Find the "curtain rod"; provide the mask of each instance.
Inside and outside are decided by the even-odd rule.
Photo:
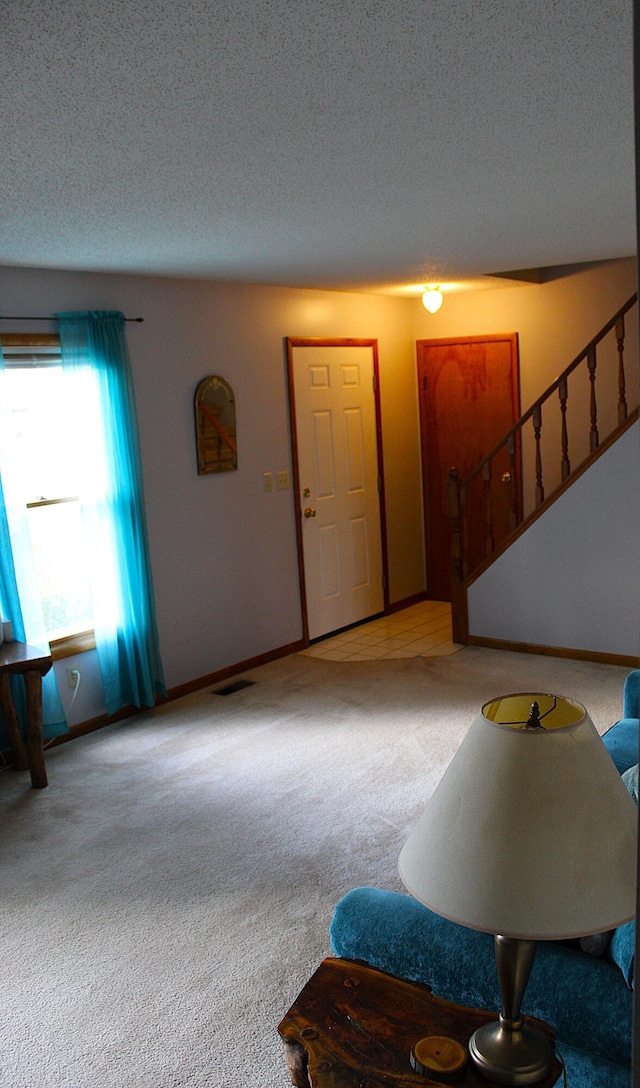
[[[6,316],[0,315],[0,320],[19,321],[56,321],[59,319],[55,316],[49,317],[32,317],[23,316],[19,317],[15,316]],[[142,323],[145,319],[141,317],[133,318],[124,317],[125,322],[131,322]]]

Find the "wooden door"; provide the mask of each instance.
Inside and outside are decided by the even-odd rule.
[[[447,485],[450,468],[456,467],[463,481],[511,428],[520,415],[518,350],[517,333],[489,336],[418,341],[417,346],[428,594],[433,599],[450,600],[452,563],[451,530],[447,509]],[[467,550],[470,572],[486,555],[483,484],[481,473],[468,488],[466,512]],[[492,493],[493,530],[496,547],[511,529],[510,489],[501,476],[511,468],[505,451],[493,462]],[[520,503],[520,478],[514,481],[516,495]]]
[[[288,353],[298,537],[305,639],[312,640],[380,613],[385,608],[381,454],[377,394],[377,345],[375,341],[343,341],[291,338],[287,340]]]

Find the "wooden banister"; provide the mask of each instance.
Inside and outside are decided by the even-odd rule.
[[[485,462],[494,458],[506,444],[511,436],[515,436],[521,432],[525,423],[532,418],[537,408],[542,406],[557,389],[562,381],[567,379],[572,372],[586,359],[590,350],[598,345],[616,326],[616,322],[628,312],[637,301],[638,295],[634,294],[615,316],[610,320],[590,343],[555,380],[518,420],[503,438],[462,482],[462,486],[467,486],[476,475],[482,471]]]
[[[635,292],[586,346],[523,414],[507,433],[463,480],[455,467],[450,470],[448,499],[452,533],[452,573],[454,624],[454,638],[456,638],[456,609],[460,611],[457,629],[459,635],[466,629],[466,584],[474,578],[474,570],[469,569],[466,542],[469,529],[465,515],[468,490],[475,479],[482,488],[484,526],[474,526],[474,533],[484,532],[486,556],[479,566],[485,570],[495,550],[502,552],[512,536],[520,535],[529,521],[535,519],[551,498],[555,498],[559,489],[551,484],[551,493],[545,494],[542,433],[543,425],[543,406],[545,418],[553,412],[560,412],[559,478],[561,489],[585,470],[590,459],[595,458],[602,444],[609,445],[629,424],[631,416],[637,417],[637,407],[630,414],[627,402],[627,387],[624,362],[625,332],[625,316],[636,303],[639,296]],[[569,431],[567,423],[568,377],[585,363],[589,384],[588,456],[573,467],[569,451]],[[613,373],[611,390],[616,389],[617,405],[610,406],[618,424],[602,438],[596,387],[602,365],[598,355],[598,347],[612,331],[615,335],[617,358],[617,384]],[[502,483],[509,486],[510,533],[508,539],[495,542],[492,503],[492,462],[506,448],[511,471],[502,474]],[[524,429],[530,420],[533,432],[534,479],[531,484],[535,507],[525,515],[516,490],[519,473],[518,459],[523,446]]]

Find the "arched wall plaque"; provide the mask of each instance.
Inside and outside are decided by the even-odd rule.
[[[198,385],[195,396],[195,419],[198,474],[209,474],[237,469],[237,448],[235,399],[232,388],[226,380],[218,376],[210,376],[202,380]]]

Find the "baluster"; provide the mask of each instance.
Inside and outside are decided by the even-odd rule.
[[[597,423],[597,410],[595,386],[596,376],[596,367],[597,363],[595,346],[592,346],[589,350],[587,357],[587,362],[591,387],[590,404],[590,414],[591,418],[590,433],[590,452],[595,452],[599,445],[599,437]]]
[[[509,436],[507,445],[510,467],[508,483],[509,487],[510,517],[510,528],[512,531],[517,527],[518,521],[517,492],[516,494],[516,438],[513,434]]]
[[[454,586],[460,586],[464,579],[464,553],[462,529],[462,512],[461,491],[458,470],[453,466],[449,472],[449,477],[447,493],[448,514],[451,522],[452,540],[452,557],[453,563],[452,578]]]
[[[624,316],[622,313],[616,321],[615,332],[617,341],[618,359],[618,387],[619,391],[618,410],[618,422],[620,426],[627,419],[626,385],[625,381],[624,358],[625,326]]]
[[[571,471],[568,453],[568,436],[566,416],[567,409],[568,389],[566,377],[561,379],[558,388],[560,403],[560,408],[562,415],[561,438],[562,453],[561,462],[561,477],[563,481],[567,479]]]
[[[485,547],[486,555],[491,555],[495,547],[492,516],[492,509],[491,480],[492,476],[491,461],[486,461],[483,467],[483,487],[485,511]]]
[[[542,415],[541,406],[539,403],[534,409],[532,418],[534,431],[536,456],[535,458],[536,472],[535,506],[539,506],[544,500],[544,493],[542,463],[540,440],[542,421]]]

